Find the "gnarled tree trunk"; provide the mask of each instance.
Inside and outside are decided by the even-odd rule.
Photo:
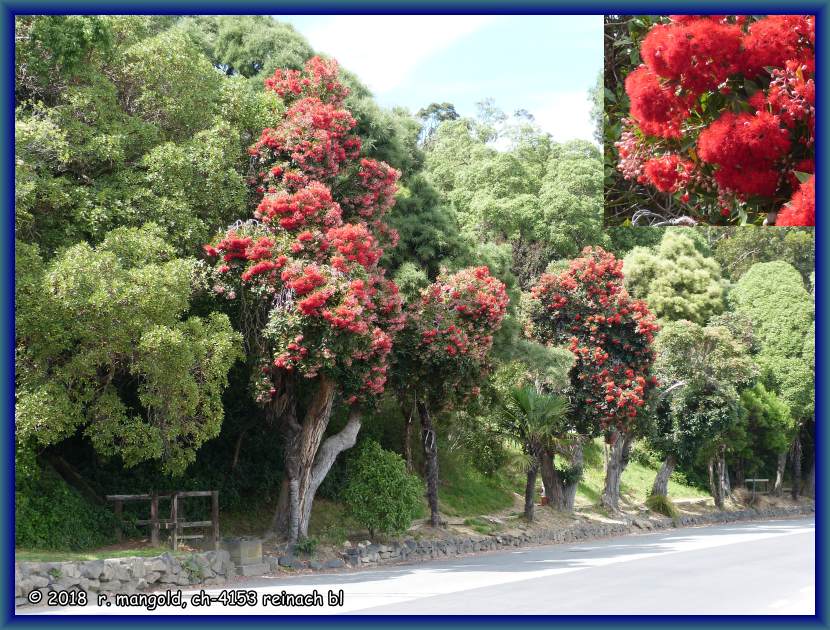
[[[666,497],[668,494],[668,485],[670,477],[676,466],[676,458],[670,454],[665,459],[655,478],[651,492],[651,495],[656,496],[661,496]]]
[[[772,490],[772,494],[776,496],[781,496],[783,493],[783,482],[787,458],[787,452],[785,451],[778,454],[776,476]]]
[[[581,476],[584,463],[584,445],[583,440],[580,436],[569,448],[571,468],[578,468],[580,473],[569,478],[564,487],[564,510],[569,511],[573,511],[579,483]]]
[[[543,449],[540,454],[541,474],[547,500],[550,507],[556,510],[562,510],[564,506],[564,496],[562,479],[555,467],[554,462],[554,453],[549,449]]]
[[[322,441],[330,419],[336,387],[335,382],[325,377],[320,377],[318,389],[307,410],[301,425],[292,417],[286,418],[285,474],[277,507],[268,535],[282,536],[290,542],[295,542],[301,537],[307,536],[312,506],[316,492],[340,452],[354,445],[361,422],[360,412],[355,408],[350,413],[346,426],[338,433]]]
[[[601,498],[601,505],[612,512],[619,511],[620,486],[622,474],[628,463],[634,438],[631,434],[617,433],[617,437],[610,449],[607,462],[604,489]]]
[[[415,404],[420,418],[422,444],[424,456],[427,487],[427,498],[431,513],[430,521],[431,527],[439,527],[441,523],[438,502],[438,493],[439,471],[437,437],[429,411],[424,401],[418,399]]]

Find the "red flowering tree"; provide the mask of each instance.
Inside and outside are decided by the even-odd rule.
[[[623,121],[623,131],[616,145],[619,169],[625,177],[673,196],[687,220],[711,223],[754,222],[783,225],[814,225],[814,199],[801,186],[804,181],[811,191],[815,140],[815,16],[773,15],[764,17],[672,15],[651,27],[638,46],[642,64],[627,75],[624,88],[630,102],[629,117]]]
[[[478,385],[489,366],[488,358],[494,335],[500,328],[508,307],[509,300],[504,283],[492,276],[486,266],[463,269],[455,273],[442,275],[422,291],[420,299],[408,305],[406,327],[399,336],[395,350],[396,363],[395,374],[400,395],[412,397],[419,416],[426,472],[427,497],[431,512],[432,527],[440,526],[438,503],[438,456],[436,431],[432,416],[458,402],[478,393]]]
[[[586,247],[564,272],[544,274],[530,292],[533,300],[531,311],[532,334],[540,341],[552,345],[566,345],[575,356],[575,363],[570,373],[570,395],[578,431],[586,436],[603,435],[611,446],[602,501],[603,505],[615,511],[618,507],[620,478],[633,442],[638,413],[646,407],[647,401],[657,382],[650,372],[655,357],[652,344],[658,325],[644,301],[632,299],[623,285],[623,262],[601,248]]]
[[[384,163],[360,157],[361,140],[351,132],[357,122],[342,105],[348,91],[338,79],[337,62],[312,58],[302,71],[277,71],[265,84],[283,99],[287,108],[278,126],[265,129],[249,151],[256,175],[249,180],[259,199],[253,219],[238,223],[204,249],[213,264],[214,291],[238,303],[249,356],[254,361],[256,398],[272,421],[278,422],[285,435],[285,478],[272,530],[294,541],[306,535],[314,494],[339,453],[354,444],[361,421],[361,408],[384,390],[393,335],[404,325],[398,290],[379,265],[384,246],[394,245],[397,236],[384,225],[383,216],[393,205],[399,173]],[[338,395],[351,411],[345,428],[324,440],[334,401]]]

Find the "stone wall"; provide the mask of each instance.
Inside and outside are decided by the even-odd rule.
[[[44,596],[50,591],[84,590],[88,593],[133,593],[157,588],[174,589],[190,585],[220,585],[236,575],[234,566],[227,551],[210,551],[186,556],[174,556],[168,553],[154,557],[134,557],[87,561],[49,562],[15,562],[15,606],[28,604],[27,595],[34,589],[40,590]]]
[[[682,526],[695,526],[740,521],[790,517],[814,512],[813,503],[801,506],[719,512],[696,516],[681,516],[676,523],[669,518],[639,516],[624,522],[582,522],[567,528],[528,533],[449,537],[445,539],[421,540],[407,539],[386,544],[376,544],[368,541],[356,544],[345,543],[338,557],[324,561],[300,558],[289,551],[279,556],[265,556],[264,563],[272,574],[285,568],[318,570],[367,567],[403,562],[418,562],[464,554],[531,545],[566,543]],[[194,585],[220,586],[238,574],[227,550],[220,550],[175,557],[168,553],[161,556],[145,558],[135,557],[88,561],[52,562],[15,562],[15,606],[26,605],[28,593],[36,588],[42,592],[84,589],[89,593],[131,593],[156,589],[174,589]]]
[[[340,554],[342,559],[336,559],[323,563],[298,557],[289,551],[285,555],[266,557],[273,573],[280,567],[315,570],[345,566],[352,567],[370,567],[401,562],[418,562],[451,557],[457,555],[531,545],[567,543],[669,528],[706,525],[741,521],[788,517],[814,513],[813,503],[806,505],[758,510],[752,509],[680,517],[676,523],[669,517],[636,517],[625,522],[592,522],[578,523],[568,528],[554,529],[529,533],[450,537],[438,540],[419,540],[409,539],[382,544],[367,541],[356,544],[345,543]]]

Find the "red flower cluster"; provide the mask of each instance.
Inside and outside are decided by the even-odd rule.
[[[249,150],[250,154],[265,157],[269,155],[286,155],[306,176],[317,179],[332,177],[338,173],[341,166],[347,159],[355,159],[360,153],[360,140],[349,134],[356,122],[349,112],[334,105],[313,97],[299,100],[286,111],[284,120],[278,128],[265,128],[256,144]]]
[[[536,306],[531,317],[534,335],[542,342],[568,346],[576,360],[571,373],[571,386],[584,420],[601,430],[617,429],[623,432],[645,403],[647,395],[657,383],[649,374],[655,356],[650,346],[659,327],[644,301],[632,299],[624,287],[622,261],[600,248],[589,248],[564,271],[558,274],[544,274],[530,292]]]
[[[808,180],[799,186],[798,190],[794,193],[792,199],[781,210],[778,215],[776,222],[777,226],[815,226],[815,176],[811,176]]]
[[[351,133],[356,121],[342,105],[348,91],[337,78],[337,62],[313,58],[302,71],[277,71],[265,84],[283,98],[288,107],[279,125],[265,131],[250,150],[258,173],[248,181],[262,197],[253,216],[258,219],[231,230],[214,245],[205,246],[206,254],[216,258],[216,291],[232,300],[240,290],[268,304],[269,320],[261,332],[271,345],[272,357],[255,378],[259,401],[266,404],[275,394],[277,373],[295,372],[312,379],[323,370],[337,377],[342,395],[351,403],[384,390],[392,335],[404,326],[399,290],[378,265],[383,252],[378,242],[390,232],[379,219],[394,203],[399,173],[384,163],[368,159],[358,161],[361,142]]]
[[[675,154],[668,154],[661,157],[651,159],[644,164],[644,174],[642,179],[651,182],[660,192],[675,192],[685,188],[694,169],[694,163],[681,158]]]
[[[336,257],[333,264],[342,270],[343,261],[356,262],[366,268],[372,268],[378,261],[383,253],[382,249],[378,248],[376,239],[369,229],[365,224],[346,224],[340,227],[331,229],[326,232],[326,238],[328,245],[336,249],[340,256]]]
[[[741,68],[742,29],[736,25],[725,24],[709,19],[695,19],[689,21],[675,22],[654,26],[641,44],[641,55],[646,64],[656,75],[677,82],[685,90],[695,94],[714,89],[732,74]]]
[[[791,142],[787,130],[781,127],[779,118],[767,112],[759,112],[755,114],[725,112],[699,135],[698,142],[698,154],[702,160],[720,167],[715,173],[715,178],[721,188],[749,195],[772,196],[778,186],[780,175],[774,164],[790,149]]]
[[[274,91],[287,103],[301,96],[313,96],[325,102],[341,106],[350,90],[339,81],[339,69],[337,61],[333,59],[327,60],[315,56],[305,66],[304,71],[277,69],[273,76],[265,80],[266,89]]]
[[[509,300],[504,283],[491,275],[487,267],[464,268],[453,274],[440,276],[435,283],[423,290],[420,303],[414,306],[409,316],[409,323],[415,342],[414,352],[418,355],[420,365],[433,377],[440,376],[445,387],[458,387],[463,379],[473,379],[485,366],[488,353],[492,345],[493,335],[500,327],[506,313]]]
[[[631,115],[637,122],[641,130],[646,134],[670,138],[681,136],[681,123],[690,115],[688,99],[678,96],[676,89],[664,83],[657,74],[645,66],[640,66],[626,77],[625,87],[631,102]]]
[[[304,227],[310,224],[319,224],[325,226],[332,226],[341,224],[341,209],[339,204],[333,200],[330,189],[322,183],[314,181],[294,193],[282,192],[264,197],[253,215],[267,224],[277,218],[280,227],[289,230],[293,230]]]
[[[661,192],[677,194],[684,203],[695,192],[695,210],[706,214],[713,208],[728,216],[739,206],[753,205],[758,216],[765,216],[771,205],[790,195],[791,185],[786,164],[812,157],[815,132],[815,16],[777,15],[758,18],[747,16],[670,16],[670,22],[653,25],[639,47],[644,63],[626,77],[625,88],[631,102],[630,115],[641,135],[631,132],[616,144],[620,159],[618,167],[626,178],[650,183]],[[686,177],[692,169],[678,166],[676,178],[668,161],[655,161],[652,156],[687,152],[690,140],[697,145],[697,153],[688,152],[696,168],[693,177]]]
[[[342,204],[344,208],[353,212],[363,220],[371,220],[379,218],[394,205],[395,197],[397,190],[397,181],[400,176],[400,172],[392,168],[388,164],[365,158],[361,160],[356,180],[354,182],[356,190],[351,194],[344,197]]]

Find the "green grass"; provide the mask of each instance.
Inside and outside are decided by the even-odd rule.
[[[591,503],[598,503],[604,486],[605,471],[602,439],[598,439],[587,445],[585,449],[585,467],[582,480],[579,485],[578,495]],[[628,465],[623,473],[621,483],[621,491],[624,499],[637,504],[644,504],[651,490],[657,470],[633,460]],[[708,492],[684,482],[681,475],[675,474],[670,479],[668,488],[669,496],[674,499],[681,498],[709,498]]]
[[[512,479],[508,470],[491,476],[486,476],[471,466],[468,462],[452,453],[447,453],[442,458],[439,465],[441,484],[439,488],[439,505],[442,512],[448,516],[460,517],[494,513],[511,507],[513,503],[513,492],[523,490],[520,480]]]
[[[63,552],[47,550],[15,550],[15,561],[48,562],[53,562],[106,559],[110,558],[143,557],[159,556],[165,553],[172,553],[170,548],[151,548],[120,550],[110,550],[79,552]],[[187,552],[177,552],[173,555],[185,556]]]
[[[464,519],[464,525],[469,527],[478,533],[486,535],[496,533],[499,529],[496,525],[478,517]]]
[[[659,495],[651,495],[646,499],[645,503],[648,508],[654,512],[662,514],[676,520],[679,516],[678,510],[677,510],[670,498]]]

